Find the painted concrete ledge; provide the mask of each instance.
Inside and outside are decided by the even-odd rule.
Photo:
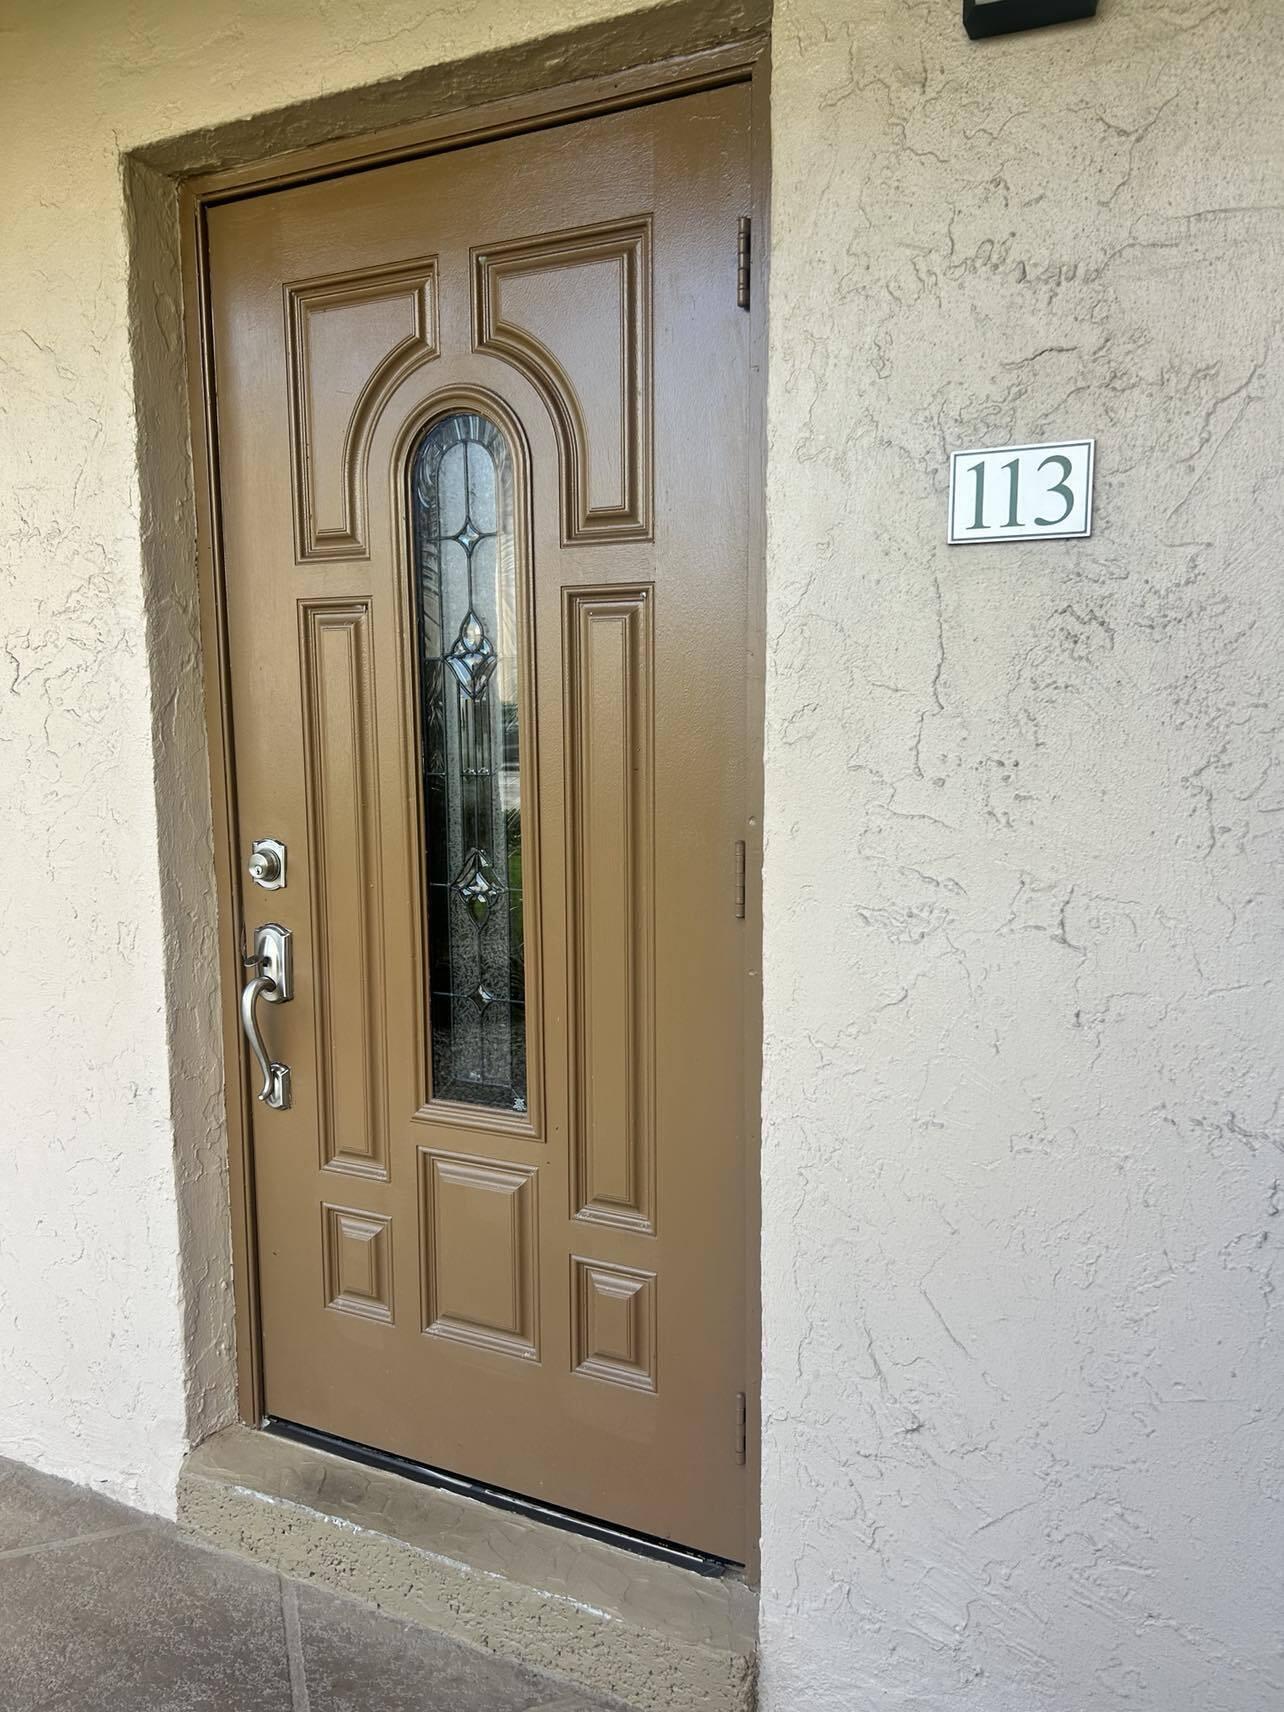
[[[740,1580],[707,1578],[359,1465],[239,1426],[218,1434],[188,1456],[179,1481],[178,1520],[183,1531],[219,1547],[374,1604],[385,1611],[560,1677],[579,1688],[615,1696],[644,1712],[751,1712],[755,1704],[756,1598]]]

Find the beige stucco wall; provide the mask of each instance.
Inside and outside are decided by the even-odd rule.
[[[645,29],[609,0],[492,1],[435,11],[401,0],[367,6],[95,0],[58,6],[0,0],[0,789],[5,831],[0,854],[0,1450],[162,1511],[172,1510],[178,1465],[188,1444],[234,1416],[228,1221],[217,1016],[213,894],[188,466],[172,174],[255,158],[290,146],[638,61],[637,44],[687,50],[739,33],[747,12],[742,0],[663,8]],[[543,44],[490,65],[476,56],[529,42]]]
[[[971,46],[951,0],[814,0],[779,7],[774,38],[764,1269],[766,1360],[763,1617],[765,1698],[772,1712],[983,1707],[985,1712],[1260,1712],[1280,1696],[1280,1360],[1271,1271],[1279,1240],[1280,694],[1284,57],[1279,0],[1103,0],[1096,24]],[[185,1443],[230,1410],[218,1090],[210,1065],[212,960],[191,605],[190,519],[175,498],[182,461],[162,181],[136,173],[127,214],[120,154],[191,164],[229,147],[229,122],[626,12],[611,0],[231,4],[3,1],[0,5],[0,747],[0,1449],[165,1510]],[[1065,434],[1099,435],[1098,528],[1091,542],[947,550],[943,544],[946,449]],[[338,111],[389,116],[442,95],[431,79]],[[306,135],[315,107],[240,138]],[[145,267],[129,294],[130,223]],[[134,393],[149,433],[138,474]],[[599,49],[627,57],[626,28]]]
[[[1284,1703],[1279,1624],[1284,1558],[1280,1316],[1272,1276],[1280,1251],[1284,634],[1284,9],[1274,0],[1102,0],[1096,23],[968,47],[953,0],[799,1],[776,13],[768,832],[766,1680],[772,1707],[1059,1712],[1259,1712]],[[944,547],[946,449],[1097,434],[1097,532],[1084,543]]]

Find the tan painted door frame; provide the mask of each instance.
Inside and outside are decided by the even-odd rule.
[[[200,495],[204,637],[220,892],[229,1099],[243,1413],[286,1420],[735,1562],[751,1560],[756,1525],[757,1286],[756,1099],[760,1055],[761,401],[762,302],[737,302],[737,227],[762,198],[750,151],[762,104],[754,53],[739,49],[405,133],[188,186],[184,205],[194,426],[207,477]],[[292,1001],[249,1008],[291,1080],[263,1104],[242,1043],[241,944],[267,922],[288,929],[294,964]],[[286,885],[263,890],[245,876],[255,839],[286,845]]]

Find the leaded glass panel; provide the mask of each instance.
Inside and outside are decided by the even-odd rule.
[[[427,872],[432,1097],[522,1112],[527,1102],[520,769],[518,574],[512,454],[498,425],[478,413],[456,412],[429,426],[413,454],[411,471]]]

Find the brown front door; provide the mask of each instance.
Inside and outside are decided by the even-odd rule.
[[[275,1416],[733,1560],[747,1555],[745,1470],[737,1455],[738,1399],[747,1390],[744,1080],[750,953],[736,903],[737,846],[748,837],[748,317],[736,303],[736,225],[748,206],[748,85],[735,85],[221,205],[209,211],[210,280],[235,782],[242,864],[259,838],[286,846],[285,887],[244,886],[246,934],[275,921],[293,936],[294,998],[257,1011],[272,1056],[290,1067],[289,1108],[254,1107],[253,1155],[266,1407]]]

